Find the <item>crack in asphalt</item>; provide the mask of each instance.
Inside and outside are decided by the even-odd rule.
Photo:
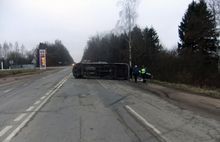
[[[117,100],[106,106],[111,106],[115,104],[128,97],[129,93],[128,95],[124,96]]]
[[[56,113],[62,110],[75,106],[76,105],[70,105],[68,106],[58,108],[60,109],[55,110],[45,111],[41,111],[41,110],[37,112],[43,112],[41,113],[48,112],[56,112]]]
[[[79,124],[80,122],[79,130],[80,134],[80,138],[79,141],[82,142],[83,141],[82,138],[83,140],[82,136],[83,138],[82,133],[82,118],[81,116],[79,120],[80,120]]]
[[[220,107],[216,106],[217,105],[211,104],[206,102],[200,101],[200,103],[210,106],[211,106],[217,109],[220,109]]]
[[[138,135],[136,133],[126,122],[122,116],[118,111],[115,112],[118,114],[119,118],[117,120],[122,124],[126,126],[127,128],[128,129],[133,133],[140,142],[142,142],[142,141]],[[129,115],[130,115],[130,114],[129,113]],[[131,115],[131,117],[132,117],[132,116]],[[126,132],[127,134],[127,131]],[[133,140],[132,139],[132,141],[133,141]]]

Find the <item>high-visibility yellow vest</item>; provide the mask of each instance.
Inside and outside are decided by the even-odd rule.
[[[145,68],[144,68],[141,70],[143,75],[144,73],[145,75],[146,71]]]

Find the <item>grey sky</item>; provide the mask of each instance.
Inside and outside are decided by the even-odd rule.
[[[75,62],[79,62],[82,58],[83,52],[89,38],[90,37],[99,33],[108,32],[115,28],[116,23],[119,19],[119,11],[122,9],[116,5],[118,0],[0,0],[0,44],[2,45],[5,41],[13,43],[18,42],[21,47],[22,43],[28,51],[35,47],[41,42],[46,42],[53,43],[57,39],[61,40],[64,45],[69,51]],[[183,16],[192,0],[142,0],[138,8],[138,12],[139,16],[137,20],[137,25],[141,28],[149,27],[153,26],[158,34],[162,44],[167,48],[171,48],[176,45],[179,39],[178,36],[178,26],[180,23]]]

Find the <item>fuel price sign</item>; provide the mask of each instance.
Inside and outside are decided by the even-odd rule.
[[[39,61],[40,65],[40,69],[46,69],[46,58],[45,49],[40,49],[39,51],[39,55],[40,63]]]

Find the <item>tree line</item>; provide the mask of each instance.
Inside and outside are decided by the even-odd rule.
[[[66,47],[64,46],[60,40],[55,40],[55,43],[49,44],[51,43],[40,43],[38,47],[37,46],[36,51],[39,51],[39,49],[47,49],[46,61],[46,65],[49,66],[54,66],[67,65],[71,65],[74,61]],[[36,52],[37,56],[36,56],[37,58],[37,62],[39,66],[39,52]]]
[[[84,53],[82,59],[88,59],[95,62],[99,61],[114,62],[124,62],[128,63],[128,59],[129,53],[127,41],[126,39],[128,35],[126,33],[119,35],[117,35],[113,33],[109,33],[105,34],[98,34],[94,36],[90,37],[90,38],[85,49],[84,48]],[[146,63],[146,60],[150,62],[147,63],[151,63],[157,55],[157,54],[161,52],[163,48],[159,41],[159,37],[156,32],[156,31],[153,27],[149,28],[147,27],[143,30],[141,29],[137,26],[135,26],[131,32],[132,33],[131,35],[135,37],[132,42],[133,47],[132,50],[132,63],[135,64],[142,66],[141,65]]]
[[[118,62],[122,62],[129,63],[130,58],[129,53],[131,50],[131,61],[133,66],[136,65],[140,68],[142,64],[147,66],[149,71],[153,74],[154,78],[162,81],[166,81],[176,83],[181,83],[194,85],[202,88],[204,87],[219,88],[220,84],[219,63],[219,57],[218,53],[219,49],[219,29],[218,13],[220,10],[214,5],[210,2],[217,2],[213,0],[209,0],[208,2],[201,0],[198,2],[193,1],[189,5],[181,21],[178,29],[180,41],[176,47],[170,50],[164,48],[160,41],[156,31],[153,27],[142,29],[135,25],[129,32],[122,32],[119,34],[111,33],[99,34],[90,37],[84,50],[84,53],[82,59],[87,60],[95,61]],[[128,41],[127,39],[133,39]]]
[[[20,47],[17,41],[14,45],[10,42],[5,42],[1,45],[0,43],[0,62],[3,62],[4,64],[4,68],[9,68],[10,66],[9,61],[12,60],[14,65],[30,64],[34,63],[32,61],[34,60],[38,63],[35,65],[39,66],[39,49],[47,49],[46,61],[46,65],[49,66],[67,65],[71,65],[74,61],[72,57],[70,55],[67,49],[62,43],[60,40],[55,40],[55,43],[51,43],[45,42],[46,43],[41,43],[31,50],[30,51],[26,50],[25,46],[22,44]]]

